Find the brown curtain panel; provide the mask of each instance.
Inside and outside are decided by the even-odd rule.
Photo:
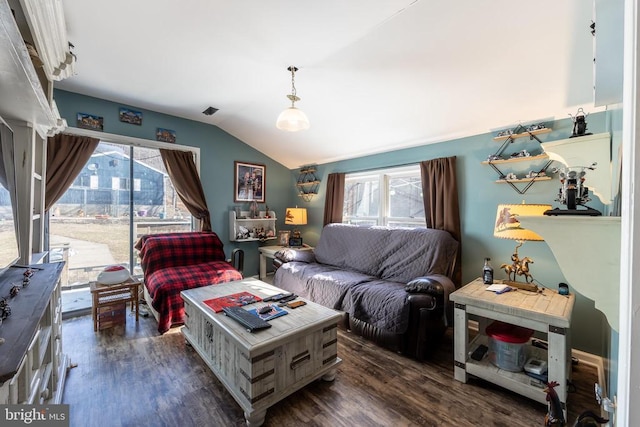
[[[459,205],[456,172],[456,157],[441,158],[420,162],[423,191],[423,198],[427,227],[447,231],[459,242],[459,247],[453,279],[456,286],[460,286],[462,278],[461,265],[461,257],[462,253]]]
[[[58,201],[71,185],[77,177],[94,152],[99,143],[99,139],[73,135],[63,134],[59,134],[48,138],[47,145],[46,174],[45,207],[46,212]]]
[[[323,226],[332,223],[338,223],[342,222],[344,195],[345,173],[333,173],[328,175],[323,222]]]
[[[166,169],[178,195],[189,211],[192,216],[200,220],[201,227],[201,231],[211,231],[212,229],[210,216],[200,178],[191,152],[184,151],[160,149],[161,156]]]

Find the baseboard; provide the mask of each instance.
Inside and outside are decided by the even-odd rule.
[[[75,310],[66,311],[62,313],[62,320],[67,320],[76,317],[91,315],[92,311],[92,307],[85,307],[87,308],[83,308]]]

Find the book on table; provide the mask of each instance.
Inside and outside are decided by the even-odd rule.
[[[257,302],[262,301],[262,298],[245,291],[233,294],[215,298],[203,301],[206,305],[217,313],[221,312],[224,307],[241,306],[251,304]]]

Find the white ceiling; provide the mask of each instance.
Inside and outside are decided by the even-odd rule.
[[[55,85],[59,88],[215,125],[290,168],[344,159],[499,130],[516,125],[569,117],[580,107],[593,113],[593,40],[588,28],[592,18],[592,2],[583,0],[494,0],[490,1],[464,0],[431,1],[423,0],[252,0],[232,1],[210,0],[113,0],[107,1],[63,0],[69,40],[75,45],[77,75]],[[302,100],[296,105],[310,117],[311,129],[293,134],[275,129],[277,115],[290,104],[286,97],[292,89],[288,65],[297,65],[296,90]],[[210,105],[220,110],[213,117],[201,114]]]

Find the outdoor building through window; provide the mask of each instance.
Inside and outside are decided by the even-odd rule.
[[[192,231],[193,219],[175,191],[162,160],[159,149],[153,146],[136,146],[102,141],[74,182],[50,210],[49,221],[49,241],[51,261],[66,261],[61,281],[63,291],[87,287],[107,265],[117,264],[127,267],[134,276],[140,277],[142,273],[137,255],[133,247],[138,238],[145,234]]]
[[[388,169],[347,174],[345,178],[345,185],[343,211],[343,223],[362,225],[380,225],[396,227],[426,227],[420,169],[417,165]]]

